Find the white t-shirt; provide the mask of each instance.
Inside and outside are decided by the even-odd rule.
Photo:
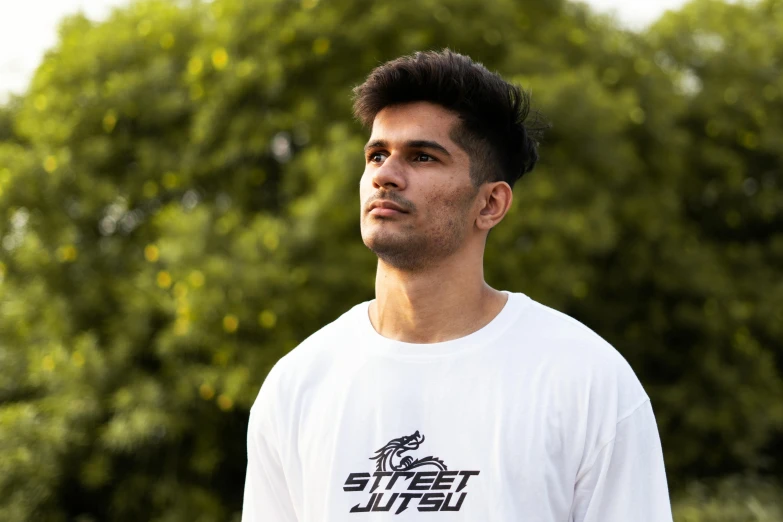
[[[358,305],[316,333],[284,357],[270,371],[251,410],[248,438],[248,462],[242,522],[343,522],[380,521],[495,522],[670,522],[672,518],[660,440],[649,398],[625,359],[607,342],[578,321],[518,293],[507,293],[510,297],[501,312],[485,327],[463,338],[432,344],[414,344],[390,340],[377,333],[368,318],[369,301]]]

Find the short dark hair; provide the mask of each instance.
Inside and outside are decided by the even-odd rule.
[[[533,123],[527,122],[530,111],[530,95],[466,56],[446,49],[439,52],[429,51],[401,57],[380,65],[372,71],[364,83],[354,88],[354,113],[364,126],[371,128],[376,115],[383,109],[389,106],[418,101],[428,101],[455,112],[462,122],[452,130],[451,137],[471,158],[470,178],[476,186],[493,181],[505,181],[511,186],[526,173],[533,169],[538,160],[538,141],[548,125],[537,110]]]

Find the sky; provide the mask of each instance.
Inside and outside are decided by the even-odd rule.
[[[42,59],[44,52],[56,43],[58,22],[65,16],[82,10],[89,18],[99,20],[105,18],[111,11],[112,7],[126,5],[130,0],[0,0],[0,103],[6,100],[10,93],[21,93],[25,90],[34,71]],[[675,9],[684,4],[686,0],[585,0],[597,11],[614,13],[621,23],[632,29],[641,29],[655,20],[668,9]]]

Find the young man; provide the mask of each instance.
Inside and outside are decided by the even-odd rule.
[[[495,290],[483,280],[483,254],[488,231],[502,221],[512,202],[512,184],[537,163],[536,143],[526,127],[528,99],[521,91],[467,57],[447,51],[403,57],[378,67],[356,91],[355,113],[372,131],[365,149],[366,167],[359,186],[362,241],[378,256],[375,299],[355,306],[281,359],[270,372],[251,411],[243,522],[437,521],[442,522],[671,522],[671,514],[661,447],[650,401],[631,368],[616,350],[586,326],[521,294]]]

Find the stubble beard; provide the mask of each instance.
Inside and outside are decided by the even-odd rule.
[[[410,272],[420,272],[433,268],[445,259],[453,255],[462,247],[468,232],[465,224],[461,222],[472,201],[472,195],[459,202],[452,215],[437,217],[425,221],[431,223],[425,228],[419,228],[406,224],[379,223],[375,224],[373,232],[366,235],[364,227],[362,229],[362,236],[364,243],[381,261],[398,270]],[[385,218],[375,218],[369,215],[364,218],[369,220]],[[396,226],[396,230],[388,229]]]
[[[465,235],[459,226],[454,220],[450,219],[441,225],[424,231],[408,231],[402,230],[394,232],[382,230],[376,230],[375,234],[367,238],[363,237],[365,245],[376,254],[381,261],[401,271],[418,272],[431,268],[436,265],[442,260],[454,254],[461,246]]]

